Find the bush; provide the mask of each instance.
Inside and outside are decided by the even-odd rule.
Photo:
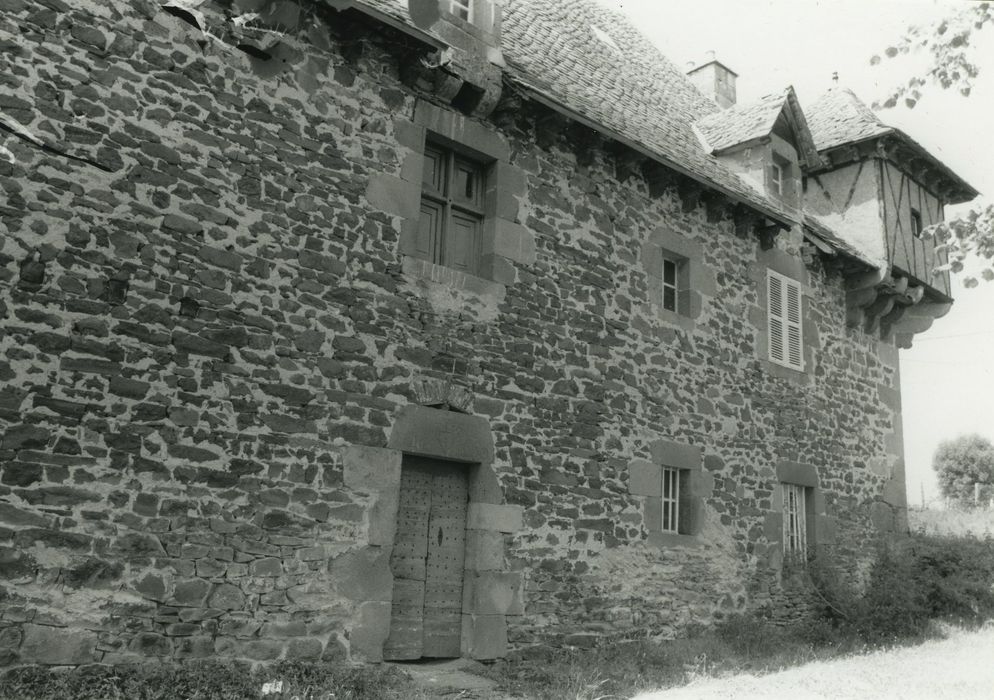
[[[968,625],[979,624],[994,616],[994,540],[946,537],[918,533],[881,545],[865,589],[861,593],[838,579],[837,568],[825,564],[811,567],[812,580],[820,598],[819,623],[811,632],[825,639],[853,636],[863,643],[873,645],[920,638],[926,635],[932,620],[942,620]]]

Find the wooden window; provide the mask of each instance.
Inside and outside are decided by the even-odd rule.
[[[923,233],[923,223],[921,213],[916,208],[911,208],[911,233],[916,238],[921,238]]]
[[[662,298],[661,300],[663,308],[670,311],[677,312],[678,308],[679,287],[678,284],[678,272],[680,265],[677,260],[669,258],[664,255],[662,259]]]
[[[783,548],[785,559],[794,559],[802,561],[807,560],[807,500],[810,489],[799,485],[783,483],[782,487],[783,505]]]
[[[804,370],[801,315],[801,294],[800,283],[770,270],[768,270],[768,296],[767,300],[769,328],[769,361],[793,369]]]
[[[472,274],[478,273],[480,238],[484,216],[484,170],[481,165],[450,150],[429,142],[425,147],[420,221],[415,249],[415,255],[434,263]]]
[[[450,13],[461,19],[462,19],[468,22],[473,22],[473,0],[449,0],[449,9]]]
[[[663,468],[662,476],[661,511],[662,517],[661,532],[680,533],[680,495],[681,469]]]
[[[772,163],[770,169],[771,191],[778,196],[783,196],[784,178],[784,167],[777,163]]]

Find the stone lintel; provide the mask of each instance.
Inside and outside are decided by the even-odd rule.
[[[663,439],[659,439],[652,442],[649,446],[653,462],[671,468],[696,470],[702,468],[703,460],[701,448],[686,444]]]
[[[424,127],[435,135],[451,141],[456,148],[461,147],[498,161],[508,161],[510,154],[510,148],[505,138],[499,133],[457,112],[439,107],[423,100],[418,100],[415,108],[414,121],[416,125]]]
[[[782,461],[777,464],[776,470],[778,480],[783,483],[787,483],[807,487],[814,488],[818,486],[818,476],[816,468],[813,465],[788,461]]]
[[[453,461],[488,464],[493,461],[494,453],[493,439],[488,422],[485,418],[409,404],[400,410],[388,442],[389,448],[413,455],[440,458]]]

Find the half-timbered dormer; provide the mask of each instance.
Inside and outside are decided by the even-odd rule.
[[[805,209],[859,247],[862,251],[887,265],[892,275],[908,278],[912,285],[924,285],[933,299],[951,301],[949,273],[935,271],[946,259],[935,251],[935,243],[923,234],[926,228],[943,221],[945,205],[970,201],[978,192],[903,131],[885,124],[847,88],[832,88],[809,108],[811,130],[824,165],[809,174],[804,201]]]

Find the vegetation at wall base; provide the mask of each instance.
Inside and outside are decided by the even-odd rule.
[[[119,666],[92,664],[67,672],[34,666],[13,669],[0,676],[0,700],[63,700],[80,699],[95,700],[244,700],[264,697],[268,700],[398,700],[426,700],[430,697],[413,686],[408,678],[396,668],[381,666],[350,666],[320,662],[281,662],[271,666],[252,669],[248,664],[235,661],[210,660],[167,664],[138,664]],[[283,682],[280,690],[262,696],[263,685],[276,680]]]
[[[815,617],[795,625],[775,625],[769,611],[731,615],[712,628],[699,630],[685,639],[662,641],[647,639],[619,641],[589,649],[539,650],[489,665],[483,673],[498,682],[500,693],[538,700],[627,698],[641,691],[682,685],[701,677],[725,676],[743,672],[762,674],[798,665],[941,636],[940,621],[971,627],[994,617],[994,539],[932,535],[919,532],[882,543],[863,590],[857,590],[838,577],[839,567],[824,559],[809,563]],[[0,700],[95,698],[139,700],[259,698],[264,683],[282,679],[282,690],[266,698],[321,700],[424,699],[432,697],[395,667],[337,665],[318,662],[285,662],[253,670],[246,664],[213,660],[163,665],[89,666],[66,672],[34,667],[16,669],[0,676]]]
[[[943,636],[941,621],[973,628],[994,616],[994,539],[936,536],[917,533],[882,544],[865,587],[861,592],[840,580],[830,561],[811,562],[809,569],[815,602],[813,618],[794,625],[775,625],[768,611],[730,616],[719,624],[684,639],[669,641],[637,640],[590,649],[553,652],[534,659],[496,662],[487,672],[508,693],[538,700],[627,698],[639,692],[683,685],[700,677],[728,676],[739,673],[764,674],[795,666]]]

